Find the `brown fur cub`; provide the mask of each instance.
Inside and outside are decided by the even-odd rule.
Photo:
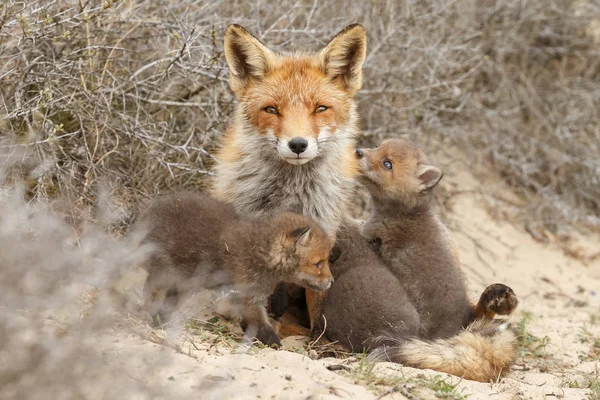
[[[368,240],[378,243],[380,254],[391,270],[400,280],[421,317],[421,337],[447,337],[459,331],[469,321],[469,302],[460,268],[456,266],[447,234],[432,204],[432,198],[429,193],[438,183],[443,175],[440,169],[430,165],[423,151],[404,140],[393,139],[384,141],[378,148],[357,150],[357,156],[362,173],[360,180],[365,184],[373,198],[373,210],[363,229],[363,236]]]
[[[411,340],[420,336],[420,316],[410,299],[403,285],[407,283],[399,280],[378,255],[371,244],[362,237],[357,226],[347,224],[340,229],[330,262],[330,267],[336,283],[327,291],[323,309],[323,316],[314,329],[319,336],[325,329],[325,337],[353,352],[369,351],[382,344],[391,344]],[[481,311],[481,316],[474,310],[470,313],[469,324],[480,318],[492,319],[495,314],[509,314],[516,307],[517,301],[513,291],[508,286],[501,284],[494,284],[485,289],[476,308]]]
[[[363,227],[362,234],[369,241],[375,243],[384,262],[401,283],[410,302],[402,306],[407,314],[414,307],[419,317],[418,326],[410,328],[419,332],[413,339],[395,336],[397,344],[389,348],[381,347],[372,354],[372,359],[389,359],[422,368],[430,368],[475,380],[490,380],[506,370],[514,358],[514,336],[504,325],[480,320],[466,330],[462,330],[473,317],[473,311],[468,300],[462,275],[456,264],[447,231],[440,220],[432,202],[431,190],[438,184],[443,175],[441,170],[431,165],[423,151],[405,140],[394,139],[384,141],[378,148],[357,150],[356,154],[361,171],[361,179],[372,195],[373,207],[370,217]]]
[[[179,193],[160,198],[150,208],[141,219],[138,227],[149,230],[146,240],[156,245],[156,251],[145,267],[148,273],[144,291],[145,305],[151,314],[166,320],[177,306],[190,292],[201,289],[218,289],[229,295],[234,304],[234,314],[242,319],[242,328],[265,344],[281,345],[268,319],[265,308],[268,297],[279,282],[291,282],[313,290],[324,290],[330,288],[332,281],[328,261],[331,244],[325,231],[309,218],[294,213],[281,213],[255,221],[238,217],[231,207],[206,195],[190,193]]]

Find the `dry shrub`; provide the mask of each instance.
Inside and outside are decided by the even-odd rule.
[[[0,13],[0,94],[3,105],[0,129],[33,152],[50,167],[30,184],[32,196],[52,197],[65,192],[83,204],[94,201],[94,185],[102,177],[127,204],[170,187],[203,188],[214,161],[210,153],[231,112],[234,99],[227,86],[227,72],[222,51],[222,35],[229,22],[242,23],[275,49],[318,48],[347,23],[362,22],[368,30],[369,46],[364,89],[358,97],[367,142],[373,143],[384,137],[404,135],[459,147],[472,163],[488,163],[528,200],[523,215],[535,229],[549,229],[581,223],[599,227],[600,195],[598,152],[600,143],[599,112],[599,43],[600,7],[596,2],[559,0],[354,2],[330,1],[281,1],[276,4],[262,1],[106,1],[3,1]]]
[[[63,218],[41,201],[25,204],[22,191],[12,189],[0,191],[0,281],[2,285],[0,292],[0,357],[2,364],[0,371],[1,398],[11,399],[78,398],[110,398],[149,395],[149,390],[116,370],[108,368],[91,339],[115,326],[115,311],[110,305],[109,288],[124,268],[128,268],[147,257],[149,247],[139,245],[141,238],[132,236],[118,241],[98,227],[88,223],[80,224],[77,229],[64,222]]]
[[[370,76],[361,101],[361,109],[366,115],[367,127],[379,137],[405,134],[415,138],[430,137],[442,140],[442,146],[456,145],[468,158],[470,163],[485,163],[497,171],[526,201],[521,215],[531,230],[556,230],[574,225],[600,228],[600,190],[598,154],[600,143],[599,105],[600,87],[600,40],[600,4],[591,2],[559,1],[491,1],[419,2],[407,7],[400,18],[386,30],[370,29],[371,36],[390,37],[385,41],[375,39],[371,41],[372,52],[367,67]]]

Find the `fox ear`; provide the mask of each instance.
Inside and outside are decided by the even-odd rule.
[[[320,51],[319,56],[322,67],[327,75],[335,79],[340,77],[347,90],[353,94],[361,88],[362,84],[362,66],[366,56],[366,33],[363,27],[359,24],[354,24],[347,27],[339,33]]]
[[[301,245],[306,245],[310,236],[311,230],[312,229],[308,226],[304,227],[293,230],[290,234],[291,238],[296,241],[295,242],[296,246]]]
[[[259,78],[265,75],[269,68],[275,57],[274,53],[266,47],[256,38],[240,25],[232,24],[226,29],[224,40],[224,47],[225,57],[230,70],[230,87],[237,95],[246,88],[251,77]]]
[[[442,170],[434,166],[428,165],[423,165],[419,167],[417,172],[417,176],[420,182],[419,192],[425,193],[432,189],[439,183],[443,176]]]

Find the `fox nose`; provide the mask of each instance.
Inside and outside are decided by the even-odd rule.
[[[359,159],[363,158],[364,154],[363,150],[359,149],[356,149],[355,154],[356,158]]]
[[[291,150],[298,155],[302,153],[306,150],[308,146],[308,142],[305,139],[301,138],[293,138],[293,139],[289,141],[288,145]]]

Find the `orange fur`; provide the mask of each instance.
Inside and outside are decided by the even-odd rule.
[[[230,164],[235,162],[240,159],[242,155],[242,151],[237,144],[235,138],[236,130],[228,129],[225,133],[222,139],[221,144],[219,148],[216,153],[216,157],[221,163],[225,163]]]
[[[358,25],[352,25],[341,32],[319,53],[303,53],[277,54],[270,50],[241,26],[231,25],[225,34],[225,55],[230,68],[230,85],[239,101],[233,125],[227,132],[217,157],[221,162],[230,163],[239,160],[242,155],[240,143],[248,130],[281,142],[297,138],[320,140],[337,135],[337,129],[354,130],[357,118],[353,96],[362,84],[362,63],[366,54],[366,41],[364,29]],[[353,144],[342,149],[348,159],[343,169],[353,176],[352,158]],[[353,132],[343,132],[342,136],[355,134]]]
[[[278,337],[283,338],[294,336],[309,336],[310,332],[309,330],[296,323],[283,323],[279,322],[277,325],[276,330]]]
[[[484,382],[495,382],[508,371],[515,358],[516,337],[514,333],[497,321],[483,320],[478,320],[461,332],[449,338],[429,341],[415,339],[390,348],[380,347],[370,354],[369,358],[374,361],[392,360],[414,368],[430,369],[451,374],[466,379]],[[487,335],[484,331],[494,331],[494,335]]]

